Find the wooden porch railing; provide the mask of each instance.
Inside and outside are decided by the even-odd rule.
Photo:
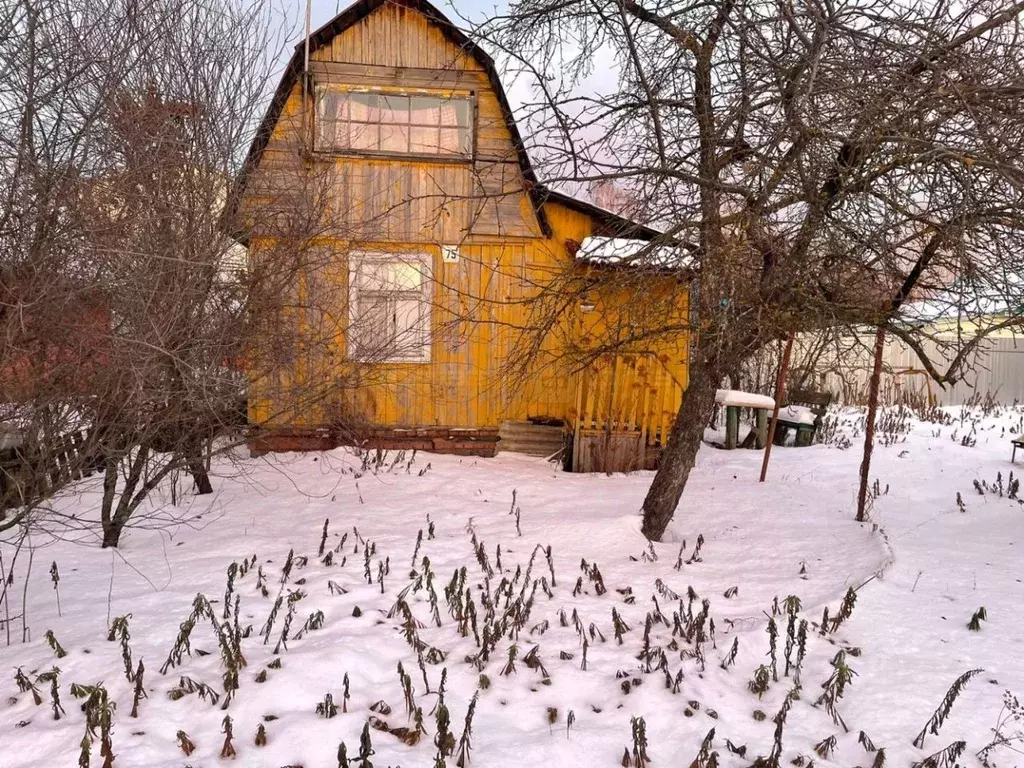
[[[624,471],[643,467],[646,463],[647,450],[664,445],[681,402],[685,388],[655,353],[644,352],[603,357],[580,372],[577,383],[577,397],[574,418],[574,471]],[[601,459],[595,462],[588,458],[591,454],[584,442],[603,436],[604,440]],[[616,448],[612,446],[613,441],[621,444]]]

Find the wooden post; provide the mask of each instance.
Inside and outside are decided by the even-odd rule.
[[[728,405],[726,408],[726,432],[725,449],[730,450],[735,449],[738,443],[738,439],[740,410],[739,406]]]
[[[314,143],[312,130],[313,126],[309,88],[310,84],[310,74],[309,70],[310,54],[311,14],[311,6],[312,0],[306,0],[305,9],[304,63],[302,78],[302,96],[303,144],[303,149],[308,152],[312,151]]]
[[[869,396],[864,449],[860,472],[860,482],[857,507],[856,522],[867,522],[867,512],[866,507],[871,457],[875,430],[875,422],[880,384],[880,378],[884,351],[885,333],[884,327],[880,327],[876,333],[873,368],[869,386]]]
[[[7,516],[4,511],[8,505],[14,506],[16,497],[10,490],[14,485],[15,474],[17,467],[17,455],[14,448],[0,450],[0,522]]]
[[[584,378],[586,374],[587,368],[583,368],[577,374],[576,412],[573,426],[571,467],[568,469],[572,472],[580,472],[580,455],[581,433],[583,426],[583,396]]]
[[[607,402],[607,410],[605,416],[606,421],[602,455],[601,460],[601,471],[609,475],[615,470],[609,468],[611,445],[613,411],[615,402],[615,394],[619,357],[617,355],[613,357]]]
[[[85,441],[83,432],[79,430],[70,435],[76,458],[76,475],[75,479],[79,479],[91,476],[92,472],[86,462],[86,458]]]
[[[760,477],[760,483],[765,481],[771,450],[775,435],[781,403],[784,394],[792,350],[796,332],[791,332],[787,340],[780,365],[775,391],[775,402],[767,439]]]
[[[812,444],[814,433],[815,431],[813,427],[806,425],[801,425],[796,429],[795,442],[795,446],[807,447]]]
[[[650,432],[651,410],[651,395],[652,391],[650,377],[650,368],[645,366],[641,371],[640,385],[643,389],[643,395],[640,414],[638,418],[641,419],[641,430],[638,453],[638,468],[647,470],[647,443]],[[646,366],[650,366],[649,358]]]
[[[767,445],[768,427],[767,411],[764,409],[756,409],[756,441],[755,445],[757,449],[762,449]]]

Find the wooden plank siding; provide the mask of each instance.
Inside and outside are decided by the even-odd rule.
[[[380,176],[383,163],[344,155],[336,159],[343,187],[347,176],[363,180],[352,187],[352,199],[366,192],[401,223],[376,225],[393,241],[435,241],[439,207],[445,209],[444,241],[455,241],[471,234],[481,235],[534,237],[541,231],[526,193],[516,152],[497,97],[481,64],[452,42],[420,12],[399,5],[385,4],[312,54],[314,79],[349,85],[431,90],[444,93],[471,92],[475,98],[474,157],[472,164],[447,160],[385,161],[402,170],[392,169],[389,178],[365,182]],[[409,200],[422,200],[427,204],[394,207],[402,196]],[[296,88],[294,108],[301,112],[301,100]],[[355,208],[352,221],[358,222],[363,211]],[[370,212],[379,218],[380,208]]]
[[[347,301],[347,254],[354,251],[420,253],[430,257],[434,278],[431,351],[429,363],[352,364],[355,374],[367,382],[343,405],[379,426],[498,427],[503,420],[544,416],[572,421],[577,407],[579,378],[551,366],[542,366],[525,382],[508,378],[505,369],[526,319],[529,298],[573,263],[567,241],[578,243],[601,229],[591,216],[553,201],[543,204],[550,235],[544,235],[500,101],[483,66],[418,11],[386,2],[312,53],[311,71],[314,80],[353,86],[444,93],[472,93],[475,105],[473,158],[467,160],[312,154],[303,150],[305,120],[300,82],[292,88],[247,188],[243,210],[260,211],[249,252],[275,239],[274,217],[324,196],[330,221],[322,246],[336,254],[337,266],[329,272],[340,301]],[[251,420],[264,424],[272,413],[288,413],[277,421],[281,426],[316,427],[329,423],[331,406],[287,412],[280,403],[261,400],[259,382],[252,383]],[[675,348],[664,352],[664,363],[685,381],[685,352]],[[442,262],[441,245],[459,245],[459,262]],[[301,380],[301,370],[281,373],[284,380]],[[652,393],[652,410],[661,409],[660,393]],[[346,355],[343,333],[338,334],[338,354]],[[563,321],[583,327],[582,319],[572,316]]]

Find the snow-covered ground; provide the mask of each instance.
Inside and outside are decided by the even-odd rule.
[[[383,730],[369,729],[375,766],[435,766],[438,690],[446,669],[444,701],[459,742],[470,700],[478,692],[468,765],[616,766],[634,749],[632,718],[643,718],[653,766],[713,765],[698,755],[706,735],[721,767],[772,759],[777,714],[796,687],[796,670],[786,675],[787,596],[798,596],[800,621],[808,621],[797,694],[787,707],[778,764],[857,767],[878,764],[864,743],[885,749],[887,766],[910,766],[960,739],[966,742],[960,765],[979,765],[974,754],[991,740],[1005,689],[1024,695],[1024,506],[1009,498],[1010,436],[1021,432],[1021,410],[946,424],[904,421],[908,434],[898,434],[891,413],[875,453],[872,478],[878,478],[870,524],[853,522],[863,417],[849,412],[831,445],[774,449],[768,482],[759,484],[760,452],[704,448],[670,531],[669,540],[648,548],[637,513],[651,475],[587,476],[560,473],[542,461],[508,454],[492,460],[423,455],[374,472],[343,451],[242,461],[225,467],[215,495],[167,512],[190,521],[172,530],[128,532],[119,551],[38,539],[27,594],[29,642],[18,619],[0,630],[0,766],[76,766],[86,722],[70,684],[103,684],[117,705],[112,722],[114,765],[133,768],[220,765],[225,715],[231,716],[236,761],[245,766],[337,766],[339,744],[359,764],[360,734],[371,716],[378,726],[411,727],[397,665],[409,674],[426,733],[414,746]],[[198,592],[208,598],[223,638],[232,636],[234,619],[223,619],[227,571],[232,562],[253,564],[236,582],[245,662],[237,691],[226,710],[194,693],[181,694],[183,676],[222,693],[224,669],[213,621],[201,616],[190,636],[191,657],[160,673]],[[465,566],[479,633],[502,632],[486,661],[467,618],[464,637],[444,592],[455,571]],[[126,677],[120,640],[106,640],[115,617],[128,615],[132,665],[145,661],[139,717],[130,717],[134,686]],[[964,671],[984,669],[969,682],[937,734],[913,744],[952,684]],[[55,667],[64,715],[54,720],[49,680],[37,682],[42,705],[14,682],[18,667],[30,681]],[[836,701],[834,718],[822,702],[823,686],[838,666],[851,680]],[[853,613],[825,636],[820,632],[823,608],[834,620],[850,587],[857,591]],[[11,614],[20,612],[27,555],[19,557],[11,593]],[[95,487],[66,502],[65,511],[82,512],[96,505]],[[760,664],[767,667],[767,690],[760,697],[747,688]],[[1022,764],[1021,755],[1002,748],[989,759],[1001,767]],[[768,619],[774,615],[778,682],[772,680]],[[426,583],[427,557],[441,625],[437,627]],[[324,718],[316,707],[329,693],[339,714]],[[68,654],[59,660],[43,637],[49,629]],[[264,643],[263,632],[279,594],[285,598]],[[61,616],[48,571],[57,562]],[[471,539],[479,543],[494,574],[488,579]],[[983,606],[988,618],[971,632],[967,622]],[[275,649],[294,605],[286,648]],[[189,757],[177,741],[180,730],[196,747]],[[651,615],[648,661],[643,658],[645,621]],[[403,600],[417,619],[410,640]],[[296,634],[322,611],[322,627]],[[617,641],[613,611],[629,629]],[[326,562],[317,554],[327,519]],[[98,731],[91,765],[102,765]],[[288,579],[282,584],[290,549],[295,551]],[[255,744],[257,727],[265,728],[265,746]]]

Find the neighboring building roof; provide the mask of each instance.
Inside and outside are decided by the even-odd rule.
[[[475,59],[484,69],[501,107],[502,113],[516,151],[527,191],[534,206],[542,231],[548,236],[551,231],[543,207],[545,201],[555,202],[590,216],[608,230],[604,234],[628,234],[639,239],[649,240],[658,235],[657,231],[583,201],[545,187],[539,183],[516,125],[493,59],[462,32],[442,13],[427,0],[358,0],[311,34],[309,40],[310,53],[329,44],[331,40],[388,2],[418,11],[434,24],[454,43]],[[292,90],[301,77],[304,65],[304,41],[297,45],[250,147],[234,186],[226,213],[230,229],[250,176],[257,166]]]
[[[646,267],[658,270],[676,270],[692,268],[692,258],[689,250],[681,244],[659,244],[652,238],[646,240],[636,236],[628,238],[618,237],[592,236],[584,239],[575,253],[576,259],[599,265]]]
[[[911,326],[925,326],[944,321],[975,321],[981,318],[1005,317],[1022,314],[1024,307],[1011,305],[1010,298],[1016,290],[1015,281],[1010,280],[1008,284],[1015,287],[1011,290],[1005,285],[986,290],[988,286],[975,284],[965,288],[958,288],[956,284],[948,290],[939,293],[929,298],[905,303],[898,312],[897,318]]]

